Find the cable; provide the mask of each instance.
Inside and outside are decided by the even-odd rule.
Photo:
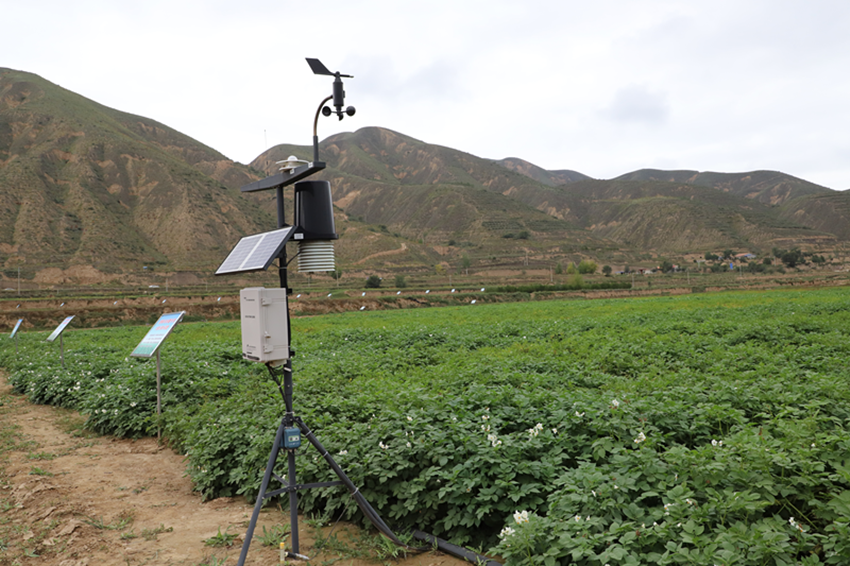
[[[285,399],[285,395],[281,384],[281,380],[279,380],[275,374],[273,369],[270,363],[265,363],[266,367],[267,367],[272,379],[277,386],[280,392],[281,396]],[[284,370],[281,372],[281,376],[283,376],[283,372],[287,369],[284,366]]]

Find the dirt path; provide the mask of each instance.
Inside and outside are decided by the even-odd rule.
[[[163,565],[209,566],[235,566],[253,506],[243,498],[222,498],[204,503],[192,490],[182,457],[167,449],[159,448],[155,439],[125,440],[87,435],[80,428],[83,419],[75,413],[46,406],[32,405],[12,391],[0,374],[0,565],[110,566]],[[301,552],[311,557],[313,564],[361,566],[387,563],[380,555],[382,538],[344,524],[334,530],[300,519]],[[391,562],[403,566],[459,566],[468,564],[435,551]],[[254,538],[245,564],[266,566],[279,563],[279,551]],[[274,508],[262,511],[255,535],[289,523],[287,515]],[[223,535],[239,535],[230,547],[206,545],[204,540],[230,538]],[[315,541],[329,537],[334,551],[315,549]]]
[[[389,256],[399,254],[405,252],[408,248],[406,243],[402,242],[401,247],[397,249],[389,250],[375,253],[365,257],[353,263],[353,265],[360,265],[368,261],[377,257]]]

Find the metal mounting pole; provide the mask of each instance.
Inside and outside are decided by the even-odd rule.
[[[161,444],[161,370],[160,351],[157,347],[156,354],[156,378],[157,400],[157,419],[158,423],[157,436],[158,444]]]
[[[62,367],[65,368],[64,353],[64,349],[63,336],[64,335],[60,334],[60,358]]]
[[[289,495],[291,539],[292,552],[296,555],[300,553],[299,540],[298,517],[297,505],[298,505],[297,485],[295,449],[287,449],[287,484],[290,490]],[[283,421],[285,429],[295,425],[295,420],[292,397],[293,391],[293,385],[291,365],[291,360],[286,360],[284,364],[283,388],[284,396],[284,400],[286,412]],[[287,323],[289,317],[287,312]]]

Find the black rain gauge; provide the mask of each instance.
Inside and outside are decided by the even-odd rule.
[[[64,355],[64,349],[63,332],[76,315],[72,315],[65,318],[53,332],[47,337],[47,342],[54,342],[57,337],[60,339],[60,358],[62,367],[65,368]]]
[[[19,319],[13,329],[10,335],[10,338],[14,338],[15,342],[15,346],[16,356],[18,355],[18,342],[17,333],[22,323],[23,319]]]
[[[160,347],[164,341],[175,327],[182,319],[185,311],[167,313],[163,314],[151,328],[142,340],[136,347],[130,355],[131,357],[146,358],[156,357],[156,382],[158,426],[157,435],[158,442],[161,442],[161,431],[159,421],[159,417],[161,417],[161,370]]]

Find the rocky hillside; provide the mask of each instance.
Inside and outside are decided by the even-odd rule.
[[[444,147],[430,145],[384,128],[366,128],[329,138],[321,145],[321,158],[330,164],[323,176],[331,181],[337,205],[352,217],[382,225],[409,238],[435,242],[458,238],[499,248],[498,238],[525,232],[536,242],[574,242],[591,249],[614,247],[672,253],[727,248],[765,250],[797,241],[808,246],[831,246],[838,236],[801,214],[792,215],[772,205],[805,196],[831,194],[835,192],[780,173],[758,172],[743,174],[643,171],[608,180],[595,180],[574,171],[548,172],[516,158],[496,162]],[[310,155],[310,148],[289,145],[272,147],[251,163],[255,168],[274,172],[274,162],[291,154]]]
[[[7,266],[21,264],[45,266],[92,265],[103,271],[141,268],[141,263],[170,264],[184,266],[206,264],[218,258],[229,242],[266,224],[268,214],[240,195],[237,187],[256,178],[256,173],[223,157],[219,153],[156,121],[110,109],[27,73],[0,68],[0,264]]]
[[[496,264],[502,259],[535,255],[553,263],[606,253],[641,254],[650,251],[667,255],[731,248],[757,252],[796,245],[820,250],[850,240],[850,196],[777,172],[725,173],[641,170],[610,180],[595,180],[573,170],[547,171],[517,157],[496,161],[427,143],[384,128],[369,127],[329,137],[321,143],[321,158],[329,164],[320,176],[331,183],[337,208],[338,262],[343,270],[383,268],[430,269],[437,263],[454,264],[467,257]],[[231,162],[218,152],[154,120],[110,109],[28,73],[0,68],[0,262],[6,275],[20,267],[31,275],[49,270],[87,269],[105,273],[132,273],[147,265],[160,269],[211,272],[242,235],[268,230],[276,225],[271,193],[242,194],[238,187],[277,170],[275,162],[293,155],[310,158],[313,148],[293,145],[273,146],[247,166]]]

